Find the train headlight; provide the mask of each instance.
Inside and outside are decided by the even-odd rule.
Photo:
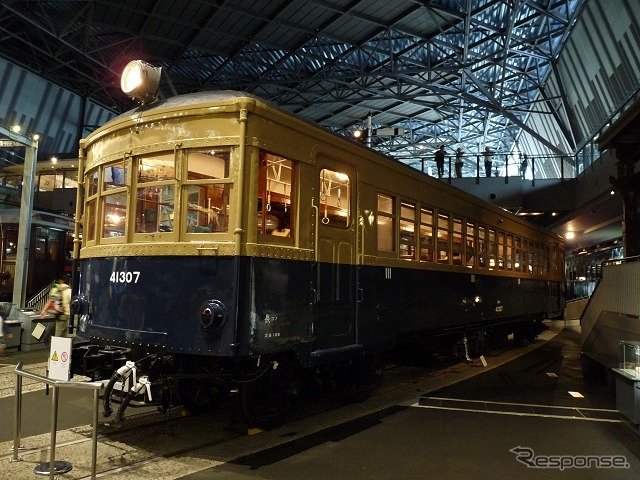
[[[156,67],[140,60],[136,60],[128,63],[124,69],[121,78],[121,90],[128,96],[144,104],[156,100],[159,89],[160,79],[162,70],[161,67]]]
[[[226,322],[227,314],[226,309],[223,303],[217,300],[209,300],[204,302],[200,308],[200,322],[203,328],[206,329],[213,327],[222,327]]]

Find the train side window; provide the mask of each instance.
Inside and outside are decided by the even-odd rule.
[[[5,185],[14,187],[21,188],[23,180],[23,177],[19,175],[15,175],[13,176],[6,176],[5,179]]]
[[[533,273],[533,264],[532,266],[533,258],[533,254],[531,250],[534,243],[527,240],[523,240],[523,246],[524,268],[525,273]]]
[[[484,268],[487,266],[486,263],[487,262],[486,257],[486,228],[483,226],[478,226],[478,266]]]
[[[494,229],[487,229],[487,243],[488,263],[489,269],[494,269],[496,266],[496,233]]]
[[[462,220],[458,218],[453,218],[452,241],[452,263],[455,265],[462,265],[463,246],[462,235]]]
[[[396,233],[395,201],[395,197],[386,194],[378,193],[377,198],[377,246],[379,251],[384,252],[395,252],[396,248],[395,231]]]
[[[416,251],[415,244],[416,205],[408,202],[402,201],[400,208],[400,258],[410,260],[414,260]]]
[[[97,216],[97,210],[99,187],[99,172],[97,168],[92,172],[87,173],[86,188],[85,209],[83,219],[83,243],[96,241]]]
[[[542,274],[545,275],[549,274],[550,270],[550,260],[551,256],[550,253],[550,249],[548,245],[543,245],[543,251]]]
[[[497,235],[497,262],[499,270],[505,270],[505,233],[500,231],[499,231]]]
[[[437,263],[450,263],[450,218],[448,214],[442,213],[438,213],[437,222]]]
[[[506,259],[506,270],[513,270],[513,236],[509,234],[508,234],[506,238],[506,251],[505,255]]]
[[[522,245],[521,238],[515,235],[514,240],[515,251],[514,264],[514,270],[517,271],[521,271],[522,269]]]
[[[433,232],[433,209],[423,208],[422,207],[420,217],[420,260],[423,261],[434,262]]]
[[[228,232],[229,226],[229,201],[232,184],[228,181],[230,168],[230,148],[223,148],[189,151],[187,155],[187,172],[186,189],[184,194],[187,202],[187,216],[184,228],[187,233],[197,233]]]
[[[258,233],[262,235],[269,235],[292,238],[294,213],[295,206],[293,200],[294,162],[283,157],[261,150],[260,157],[259,182],[258,186],[257,225]]]
[[[96,216],[97,214],[96,209],[97,199],[89,200],[85,205],[85,213],[83,223],[83,237],[85,241],[91,242],[95,241],[96,237]]]
[[[466,224],[466,239],[465,237],[466,245],[465,251],[466,259],[466,267],[472,267],[476,265],[476,234],[475,224],[468,222]]]
[[[345,173],[327,169],[320,170],[320,214],[322,223],[331,226],[348,227],[350,224],[351,182],[349,176]]]

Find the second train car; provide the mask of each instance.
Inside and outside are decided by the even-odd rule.
[[[81,141],[79,205],[83,205],[81,246],[78,240],[75,308],[79,335],[87,339],[74,345],[72,371],[97,379],[112,378],[105,394],[105,413],[110,414],[111,389],[136,373],[137,382],[129,382],[117,416],[135,396],[159,400],[176,384],[181,402],[195,412],[217,406],[232,389],[238,389],[241,409],[249,423],[266,426],[280,423],[301,397],[339,391],[353,398],[364,398],[372,389],[378,376],[377,357],[403,342],[437,348],[466,345],[469,353],[513,334],[517,339],[532,339],[544,328],[542,320],[560,314],[564,306],[563,245],[559,237],[494,206],[350,140],[313,125],[246,93],[228,91],[187,94],[146,104],[112,120]]]

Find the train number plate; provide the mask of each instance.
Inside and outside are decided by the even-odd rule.
[[[140,271],[115,271],[111,273],[110,280],[111,283],[124,283],[129,284],[134,283],[138,283],[140,275]]]

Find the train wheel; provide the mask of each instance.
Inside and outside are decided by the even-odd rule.
[[[373,392],[376,386],[381,385],[384,369],[383,364],[376,358],[366,358],[347,363],[344,367],[344,400],[351,403],[359,403],[365,401]]]
[[[242,385],[240,389],[240,405],[241,411],[248,425],[265,429],[275,428],[286,421],[295,399],[299,396],[299,384],[289,378],[291,371],[286,372],[282,366],[277,370],[269,370],[255,380]]]
[[[230,388],[228,385],[220,384],[208,379],[182,379],[178,385],[179,395],[183,406],[193,414],[197,414],[208,413],[219,409],[229,396]]]

